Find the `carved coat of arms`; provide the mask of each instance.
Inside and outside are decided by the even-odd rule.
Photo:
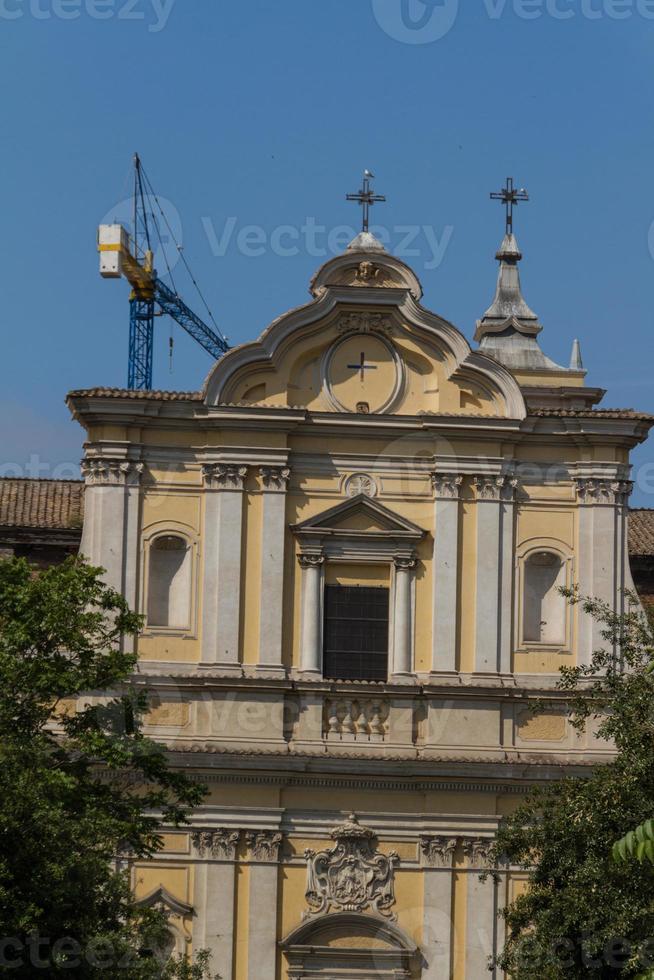
[[[395,851],[387,855],[378,852],[374,831],[360,825],[355,815],[351,815],[348,821],[334,829],[330,834],[336,845],[329,850],[317,852],[310,850],[304,851],[307,862],[307,883],[306,898],[310,911],[305,915],[317,915],[334,909],[338,911],[362,911],[368,908],[392,919],[396,917],[390,912],[395,902],[394,885],[394,870],[400,860]]]

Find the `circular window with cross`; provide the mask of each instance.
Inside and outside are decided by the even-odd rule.
[[[324,370],[324,382],[330,400],[337,410],[354,413],[361,412],[361,406],[366,405],[366,413],[379,413],[388,411],[396,400],[402,388],[403,378],[402,364],[395,349],[384,338],[366,333],[349,335],[335,343],[328,352]]]

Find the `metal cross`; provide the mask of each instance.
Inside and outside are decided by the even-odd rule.
[[[360,358],[360,363],[347,365],[348,369],[355,370],[360,372],[360,378],[362,382],[365,380],[365,370],[376,370],[378,366],[374,365],[366,364],[365,352],[361,352]]]
[[[347,194],[345,198],[349,201],[355,201],[361,205],[363,209],[362,232],[368,232],[369,228],[370,207],[378,202],[386,202],[386,197],[382,195],[375,195],[370,183],[371,179],[375,178],[371,171],[364,170],[363,185],[362,189],[355,194]]]
[[[513,208],[520,202],[525,201],[529,201],[529,196],[525,188],[517,189],[514,186],[514,181],[512,177],[507,177],[506,186],[499,192],[494,192],[490,194],[491,199],[501,201],[506,207],[506,234],[513,234]]]

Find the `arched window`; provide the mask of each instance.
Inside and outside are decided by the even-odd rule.
[[[523,637],[525,642],[555,645],[566,643],[566,626],[567,608],[566,599],[560,593],[558,589],[566,585],[565,566],[560,556],[550,551],[539,551],[530,555],[524,563],[524,590]]]
[[[148,603],[147,612],[147,626],[180,629],[188,628],[190,624],[191,574],[191,549],[186,539],[178,535],[171,534],[158,536],[152,543],[149,550]]]

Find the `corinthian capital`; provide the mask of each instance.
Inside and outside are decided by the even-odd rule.
[[[216,830],[199,831],[192,835],[193,844],[201,858],[208,854],[216,858],[222,858],[226,860],[234,860],[241,833],[221,828]]]
[[[453,865],[453,861],[458,841],[457,837],[448,837],[440,836],[424,835],[420,837],[420,848],[423,855],[423,861],[425,866],[435,868],[451,868]]]
[[[465,839],[463,842],[463,849],[470,866],[484,869],[491,867],[491,853],[493,841],[485,838],[478,838],[474,839]]]
[[[205,485],[208,489],[225,490],[244,490],[244,482],[248,473],[248,467],[245,465],[216,463],[218,464],[207,464],[203,465],[203,476]]]
[[[577,498],[580,503],[591,505],[622,505],[627,503],[633,490],[633,482],[624,480],[597,479],[591,478],[581,478],[575,480]]]
[[[499,502],[504,500],[509,501],[513,501],[518,485],[518,480],[515,476],[491,474],[485,474],[474,477],[473,482],[477,500],[487,500]]]
[[[459,500],[463,481],[463,476],[450,473],[432,473],[432,483],[436,498]]]
[[[289,467],[279,467],[261,466],[259,470],[264,489],[270,491],[285,491],[288,487],[291,471]]]
[[[281,833],[270,831],[259,831],[246,834],[246,843],[250,851],[251,858],[257,861],[275,862],[279,860],[279,854],[283,838]]]
[[[102,458],[88,458],[82,461],[81,466],[82,474],[87,486],[138,486],[144,469],[144,464],[118,458],[100,457]]]

